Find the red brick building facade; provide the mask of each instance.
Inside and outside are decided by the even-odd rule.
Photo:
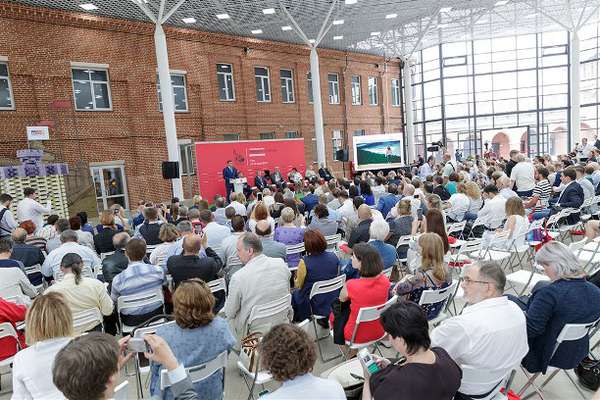
[[[123,161],[130,206],[139,199],[164,200],[170,198],[170,183],[162,179],[160,162],[167,159],[162,115],[159,108],[152,24],[0,3],[0,61],[8,66],[14,110],[0,110],[0,156],[13,158],[16,150],[27,146],[25,127],[37,124],[51,126],[50,140],[43,145],[57,160],[84,166]],[[285,138],[295,134],[304,138],[307,164],[316,157],[313,114],[308,92],[309,49],[301,46],[169,27],[165,27],[171,69],[184,72],[188,111],[176,113],[178,138],[193,142],[223,140],[238,137],[242,139]],[[353,132],[363,130],[367,133],[402,132],[401,106],[392,106],[391,79],[400,79],[400,64],[398,60],[388,61],[376,56],[319,49],[327,162],[336,175],[342,173],[342,163],[333,160],[333,131],[341,131],[343,146],[351,149]],[[75,111],[71,63],[102,64],[108,70],[111,104],[110,111]],[[235,101],[220,101],[216,67],[220,62],[232,65],[235,90]],[[254,72],[255,66],[268,67],[271,90],[271,102],[257,103]],[[281,102],[280,69],[293,70],[294,103]],[[336,73],[339,78],[339,104],[328,104],[328,73]],[[352,105],[351,78],[354,74],[360,76],[362,105]],[[369,77],[377,77],[378,105],[369,105],[367,83]],[[188,181],[184,179],[186,197],[190,196],[190,183],[197,193],[197,183]]]

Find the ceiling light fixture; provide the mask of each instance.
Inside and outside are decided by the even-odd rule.
[[[436,27],[439,29],[445,28],[448,27],[448,24],[440,24]]]
[[[229,14],[225,13],[221,13],[223,14],[217,14],[216,17],[221,20],[227,19],[231,19],[230,18]]]
[[[488,19],[481,19],[475,22],[477,24],[486,24],[490,22],[490,20]]]
[[[251,30],[251,33],[255,35],[261,34],[264,32],[260,29],[255,29],[257,30]]]
[[[291,31],[292,29],[292,27],[290,26],[284,26],[280,29],[282,29],[282,31]]]
[[[507,4],[508,2],[509,4],[509,0],[500,0],[495,3],[495,6],[502,6]]]
[[[377,31],[373,32],[370,33],[371,36],[375,36],[380,35],[381,32]]]
[[[338,35],[340,36],[335,36],[334,35],[333,40],[341,40],[343,39],[343,35]]]
[[[274,12],[276,12],[274,8],[267,8],[269,9],[264,9],[262,10],[263,14],[267,15],[274,14],[276,13]]]
[[[183,18],[182,21],[187,24],[191,24],[196,23],[196,19],[192,17],[187,17],[189,18]]]
[[[87,11],[93,11],[98,9],[99,8],[95,5],[91,3],[86,3],[84,4],[80,4],[79,7]]]
[[[447,13],[451,11],[452,9],[452,7],[444,7],[440,9],[440,12],[443,13]]]
[[[342,19],[338,19],[340,20],[335,20],[333,21],[333,25],[340,25],[344,24],[344,20]]]
[[[316,42],[315,39],[309,39],[309,43],[314,44]]]
[[[387,14],[385,17],[385,19],[393,19],[397,17],[399,15],[395,13],[391,13],[393,14]]]
[[[356,4],[357,2],[357,0],[345,0],[345,4],[348,5]]]

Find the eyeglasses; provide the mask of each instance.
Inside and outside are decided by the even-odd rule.
[[[488,284],[492,284],[492,282],[484,281],[474,280],[468,277],[464,277],[463,280],[464,283],[468,285],[473,284],[471,283]]]

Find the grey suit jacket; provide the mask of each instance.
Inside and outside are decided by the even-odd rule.
[[[267,257],[278,258],[285,260],[287,255],[286,249],[286,245],[282,243],[277,242],[270,238],[261,238],[262,243],[263,247],[263,254],[267,256]]]

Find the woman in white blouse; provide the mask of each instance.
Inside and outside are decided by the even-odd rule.
[[[261,220],[267,220],[271,226],[271,230],[274,231],[275,229],[275,220],[271,217],[269,213],[268,208],[262,201],[258,201],[252,211],[252,212],[248,221],[248,227],[250,231],[255,233],[256,224]]]
[[[73,337],[73,325],[72,314],[62,294],[55,292],[51,292],[36,297],[26,314],[26,341],[29,346],[16,354],[13,366],[13,390],[12,399],[16,400],[29,399],[64,399],[63,395],[55,386],[50,372],[56,355]]]
[[[166,269],[166,258],[174,243],[179,237],[179,233],[175,225],[168,223],[163,223],[159,231],[159,238],[163,242],[157,246],[151,253],[149,258],[150,264],[160,266]]]

